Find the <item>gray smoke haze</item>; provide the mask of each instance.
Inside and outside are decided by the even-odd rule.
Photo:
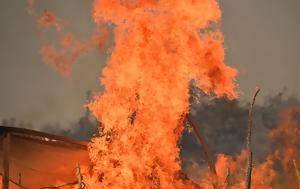
[[[93,137],[98,136],[99,132],[99,128],[101,128],[101,123],[99,123],[96,119],[86,107],[84,113],[80,118],[72,120],[70,124],[67,127],[58,123],[52,124],[54,123],[48,123],[41,125],[34,125],[34,124],[30,122],[26,122],[22,120],[18,120],[15,118],[9,118],[0,120],[0,125],[5,126],[25,128],[30,129],[37,130],[48,133],[63,136],[68,137],[79,140],[88,141]],[[86,93],[86,102],[90,101],[92,97],[92,93],[88,90]]]
[[[216,99],[212,99],[202,94],[200,96],[201,100],[200,103],[195,103],[195,99],[191,98],[192,105],[191,108],[191,118],[205,137],[209,145],[214,156],[220,153],[230,155],[238,155],[242,149],[245,149],[248,114],[249,104],[242,103],[238,100]],[[280,114],[287,110],[288,108],[300,105],[300,101],[296,97],[287,95],[283,92],[281,92],[276,95],[266,97],[262,104],[256,105],[254,108],[253,125],[253,150],[254,156],[257,161],[263,161],[265,158],[274,148],[270,142],[268,135],[272,129],[277,127],[280,120]],[[204,158],[202,148],[197,139],[193,131],[188,132],[188,130],[183,133],[183,137],[180,144],[182,152],[181,155],[184,165],[191,160],[199,163],[200,165],[204,163]]]

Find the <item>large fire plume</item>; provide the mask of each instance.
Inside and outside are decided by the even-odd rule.
[[[94,101],[87,105],[97,119],[101,122],[100,137],[93,138],[89,145],[89,154],[93,166],[87,168],[83,167],[85,185],[89,188],[136,189],[198,188],[211,189],[215,183],[219,188],[244,189],[246,171],[247,151],[243,149],[237,157],[218,153],[215,163],[217,178],[212,178],[206,169],[200,168],[198,164],[193,161],[188,171],[190,175],[196,175],[195,184],[189,180],[181,170],[181,166],[178,143],[182,135],[184,121],[189,111],[189,88],[191,81],[206,94],[219,97],[224,96],[230,99],[236,98],[235,79],[237,71],[224,64],[223,36],[217,27],[221,17],[220,9],[216,0],[188,0],[184,1],[154,0],[94,0],[92,16],[98,28],[90,38],[81,41],[71,34],[65,35],[60,35],[58,47],[44,43],[40,51],[45,62],[52,65],[63,75],[69,75],[73,64],[81,54],[93,48],[102,47],[108,35],[107,29],[101,29],[104,23],[112,27],[114,34],[114,47],[106,67],[102,71],[101,83],[104,87],[103,95],[95,96]],[[268,155],[262,160],[255,160],[253,168],[252,183],[251,187],[255,189],[288,188],[297,188],[300,182],[296,176],[299,172],[296,167],[299,162],[296,158],[300,156],[299,123],[295,116],[300,114],[300,107],[292,107],[282,114],[281,121],[275,129],[270,131],[269,140],[273,145]],[[62,32],[63,22],[51,12],[46,10],[38,17],[33,9],[34,0],[29,0],[28,13],[37,17],[37,23],[40,29],[45,31],[52,27],[58,33]]]
[[[236,98],[235,83],[236,70],[225,65],[224,60],[223,37],[217,26],[221,16],[219,6],[216,0],[192,0],[180,1],[158,0],[93,0],[93,17],[97,25],[108,23],[114,25],[114,47],[110,58],[102,73],[101,82],[105,88],[102,95],[96,97],[88,106],[95,116],[103,124],[99,137],[93,138],[89,146],[89,153],[93,165],[86,174],[84,178],[87,185],[92,188],[138,189],[147,188],[195,188],[196,186],[181,173],[181,166],[178,143],[183,129],[183,122],[189,111],[189,83],[193,80],[196,86],[207,94],[212,94],[219,97],[224,96],[230,99]],[[40,50],[45,60],[53,65],[62,73],[69,73],[69,68],[81,51],[70,54],[67,59],[53,48],[45,46]],[[59,30],[56,18],[48,12],[39,19],[39,25],[45,28],[52,26]],[[30,1],[30,9],[34,1]]]
[[[94,165],[92,179],[88,184],[95,188],[193,188],[192,184],[181,178],[181,167],[179,157],[179,149],[177,144],[183,129],[183,121],[189,110],[189,81],[195,80],[196,85],[207,93],[213,93],[220,97],[224,95],[230,98],[236,98],[234,79],[237,71],[224,65],[224,50],[222,46],[223,38],[221,32],[216,29],[203,32],[206,28],[219,21],[221,14],[217,2],[213,0],[197,1],[158,1],[154,0],[126,1],[96,0],[94,4],[94,10],[93,17],[97,23],[108,22],[115,25],[114,34],[115,45],[110,59],[103,71],[101,81],[104,86],[104,94],[96,97],[94,101],[88,105],[95,115],[103,124],[102,137],[94,138],[90,144],[89,150],[91,159]]]

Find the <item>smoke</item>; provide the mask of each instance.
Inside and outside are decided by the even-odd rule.
[[[81,117],[78,121],[75,121],[72,123],[66,128],[62,127],[58,124],[54,125],[50,124],[43,125],[42,127],[39,127],[39,130],[43,132],[64,136],[79,140],[88,141],[93,137],[95,137],[99,135],[99,130],[100,124],[90,113],[86,113],[85,115]]]
[[[195,99],[192,100],[191,116],[207,140],[212,150],[213,154],[217,154],[222,153],[230,155],[237,155],[245,146],[246,130],[249,104],[242,103],[238,100],[229,100],[225,98],[217,99],[212,99],[202,93],[200,103],[195,102]],[[300,105],[300,101],[295,96],[289,96],[283,92],[281,92],[275,95],[266,97],[263,104],[255,105],[254,123],[254,136],[253,145],[255,156],[259,159],[264,158],[271,148],[268,135],[273,128],[277,128],[280,120],[280,114],[291,107]],[[98,130],[99,124],[88,109],[87,109],[84,115],[76,121],[76,119],[67,127],[56,124],[34,125],[29,122],[24,122],[14,118],[2,119],[2,125],[33,129],[37,129],[45,132],[70,137],[76,139],[89,141],[93,135],[98,134]],[[186,159],[190,158],[195,160],[199,163],[203,163],[203,157],[201,151],[201,146],[191,129],[186,129],[180,142],[182,159]],[[89,96],[90,92],[87,92],[87,101],[91,100]],[[296,121],[300,117],[295,117]]]
[[[92,137],[98,136],[99,134],[99,128],[101,128],[101,123],[100,123],[93,117],[87,109],[86,113],[77,120],[72,121],[69,126],[63,126],[58,123],[55,124],[51,123],[40,125],[35,125],[30,122],[27,122],[19,121],[14,118],[2,119],[0,125],[3,126],[16,127],[29,129],[36,130],[51,134],[68,137],[78,140],[86,141],[90,141]]]
[[[85,113],[79,120],[73,122],[66,128],[61,126],[57,124],[56,125],[48,124],[38,127],[40,131],[53,134],[60,135],[68,137],[79,140],[89,141],[94,137],[98,136],[101,129],[101,123],[98,122],[95,117],[91,115],[91,113],[87,107]],[[87,90],[86,95],[86,101],[89,102],[92,98],[92,92]]]
[[[248,115],[249,104],[242,103],[238,100],[228,100],[224,98],[219,99],[215,98],[211,98],[203,94],[200,97],[201,101],[196,101],[193,97],[191,100],[191,116],[207,140],[214,154],[225,153],[225,154],[236,155],[245,147],[246,132]],[[268,154],[269,144],[269,140],[267,136],[271,129],[278,127],[280,116],[281,113],[290,107],[300,105],[299,100],[295,97],[291,96],[287,96],[283,91],[273,96],[270,96],[265,99],[263,104],[255,106],[255,112],[253,120],[254,124],[253,146],[255,154],[259,159],[267,154]],[[201,153],[189,149],[200,149],[196,141],[197,140],[192,132],[186,131],[181,142],[183,149],[183,154],[191,155],[200,161]],[[199,95],[202,92],[197,91]]]
[[[299,118],[300,112],[298,99],[292,96],[287,96],[282,92],[276,95],[267,97],[263,104],[255,106],[253,137],[254,161],[255,159],[252,188],[292,188],[296,186],[297,178],[295,178],[294,169],[291,163],[293,158],[299,158],[300,140],[298,139],[300,126]],[[200,103],[193,103],[192,110],[193,120],[198,123],[198,128],[202,131],[212,150],[216,163],[216,167],[220,184],[224,183],[226,176],[226,169],[229,168],[231,172],[232,182],[232,188],[242,188],[244,184],[246,161],[247,154],[245,153],[247,121],[249,104],[243,104],[237,100],[230,101],[225,99],[212,99],[204,95],[200,95],[201,100]],[[187,129],[181,142],[181,158],[183,162],[184,169],[188,176],[205,188],[210,188],[211,183],[202,152],[201,146],[198,142],[193,133]],[[196,102],[192,97],[191,101]]]
[[[94,116],[92,116],[90,111],[86,108],[85,114],[81,116],[78,120],[73,120],[68,126],[62,125],[58,123],[54,124],[53,123],[49,123],[41,125],[35,125],[30,122],[25,122],[21,120],[18,120],[12,117],[13,118],[0,119],[0,125],[4,126],[24,128],[35,130],[38,130],[47,133],[62,136],[69,137],[78,140],[86,141],[90,141],[92,137],[98,136],[99,134],[99,128],[101,131],[101,123],[98,122]],[[87,91],[86,94],[86,100],[88,103],[91,99],[92,95],[91,91]]]

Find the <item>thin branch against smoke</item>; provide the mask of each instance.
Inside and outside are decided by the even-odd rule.
[[[202,145],[204,153],[205,158],[210,170],[211,176],[212,178],[213,188],[216,189],[218,188],[216,168],[215,169],[215,164],[212,157],[211,151],[207,142],[206,141],[206,140],[200,131],[196,126],[191,119],[189,115],[188,114],[186,118],[189,124],[193,129],[198,139]]]
[[[260,90],[260,88],[256,88],[256,90],[254,94],[252,102],[249,110],[248,121],[247,141],[248,157],[247,165],[247,169],[245,185],[245,189],[250,189],[251,185],[252,165],[252,154],[253,156],[252,149],[252,142],[251,140],[253,120],[252,118],[253,114],[253,107],[255,103],[256,98]]]

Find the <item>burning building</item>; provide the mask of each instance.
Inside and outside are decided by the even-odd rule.
[[[3,188],[7,189],[8,187],[12,189],[17,188],[27,189],[58,188],[69,187],[77,185],[78,179],[76,172],[79,164],[81,167],[88,166],[90,163],[87,152],[87,145],[85,142],[77,141],[67,138],[44,133],[36,131],[19,128],[8,127],[0,126],[1,144],[0,152],[1,162],[1,167],[0,167],[2,179],[1,184]]]

